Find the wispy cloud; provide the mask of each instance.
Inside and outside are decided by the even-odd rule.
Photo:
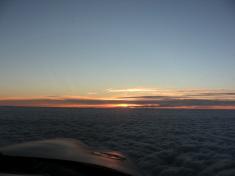
[[[89,92],[86,94],[91,95],[97,95],[97,92]]]
[[[128,93],[135,92],[155,92],[159,90],[160,89],[145,88],[131,88],[127,89],[107,89],[107,92],[114,93],[119,93],[128,92],[126,93],[130,92]]]
[[[235,91],[231,90],[217,89],[209,90],[211,89],[188,89],[184,90],[178,89],[166,89],[160,90],[162,89],[157,89],[158,91],[151,92],[151,94],[148,94],[148,92],[145,92],[145,95],[136,95],[132,96],[132,94],[123,97],[123,98],[136,99],[163,99],[161,98],[168,99],[176,98],[181,99],[211,99],[230,100],[235,99]]]

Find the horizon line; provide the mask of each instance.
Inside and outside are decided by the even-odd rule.
[[[234,107],[226,106],[203,106],[183,106],[167,107],[163,107],[139,106],[107,106],[109,107],[101,106],[103,107],[99,106],[37,106],[31,105],[33,106],[27,105],[0,105],[0,108],[52,108],[71,109],[148,109],[167,110],[235,110],[235,105]]]

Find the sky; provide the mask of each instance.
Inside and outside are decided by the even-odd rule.
[[[6,1],[2,0],[0,6],[0,105],[27,106],[86,107],[145,107],[168,108],[214,108],[235,109],[235,3],[231,0],[120,0],[39,0],[16,0]]]

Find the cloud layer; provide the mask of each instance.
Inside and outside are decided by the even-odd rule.
[[[203,109],[235,109],[235,91],[227,90],[180,90],[174,91],[166,90],[162,91],[155,89],[124,89],[116,90],[110,89],[107,91],[117,93],[124,92],[129,94],[121,95],[117,95],[113,98],[91,98],[87,97],[57,96],[52,96],[36,98],[27,98],[29,99],[22,98],[0,99],[0,106],[38,106],[61,107],[100,107],[104,108],[113,107],[125,107],[160,108],[180,108]],[[141,94],[138,93],[141,92]]]
[[[138,167],[140,171],[144,172],[146,176],[235,176],[235,124],[234,111],[188,110],[176,111],[178,110],[140,109],[86,109],[48,108],[18,108],[0,107],[0,132],[1,136],[0,145],[4,145],[26,141],[42,139],[66,137],[67,138],[73,138],[81,140],[90,146],[103,149],[116,150],[124,153],[128,155]]]

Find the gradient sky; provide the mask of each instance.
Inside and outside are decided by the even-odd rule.
[[[0,105],[8,104],[5,99],[26,99],[34,97],[41,99],[60,97],[83,99],[99,98],[99,99],[128,96],[140,96],[159,95],[170,96],[181,95],[181,99],[188,95],[191,90],[200,90],[197,94],[197,99],[201,98],[201,93],[209,92],[214,94],[212,99],[231,100],[235,101],[234,93],[235,87],[235,3],[231,0],[121,0],[66,0],[62,1],[56,0],[22,0],[0,1],[0,99]],[[125,107],[126,102],[117,102]],[[127,91],[131,89],[142,89],[138,91]],[[178,94],[186,89],[188,93]],[[163,92],[168,89],[168,93]]]

